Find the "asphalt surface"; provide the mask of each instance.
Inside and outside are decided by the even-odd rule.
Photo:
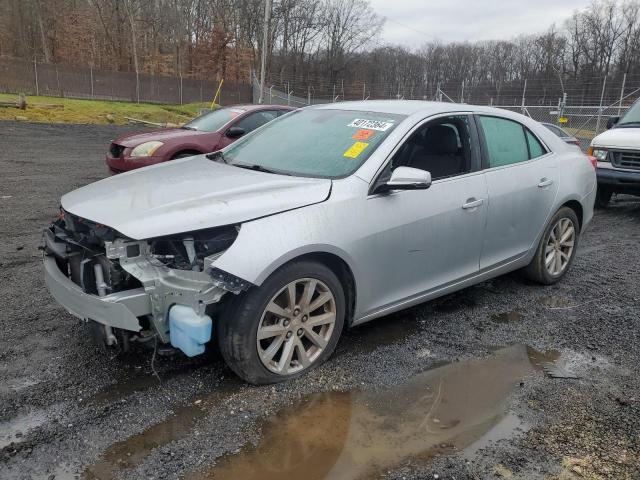
[[[40,231],[55,216],[61,194],[106,176],[103,156],[109,140],[125,129],[107,126],[40,125],[0,121],[0,479],[130,478],[234,478],[217,475],[217,467],[239,472],[268,458],[257,478],[271,478],[288,471],[288,478],[299,478],[291,464],[293,458],[310,467],[303,478],[341,478],[339,473],[322,473],[303,444],[274,435],[303,411],[315,421],[287,430],[303,439],[328,418],[347,436],[351,423],[332,417],[331,402],[344,403],[344,395],[353,395],[353,418],[369,418],[360,414],[375,403],[378,420],[393,411],[396,400],[409,399],[412,414],[417,410],[411,396],[422,389],[427,392],[425,420],[462,432],[421,452],[401,452],[414,441],[393,443],[399,454],[367,471],[365,477],[466,479],[503,478],[565,479],[580,478],[640,479],[640,308],[640,200],[619,196],[606,211],[599,211],[581,241],[577,257],[567,277],[556,286],[542,287],[528,283],[513,273],[346,332],[331,360],[302,379],[275,386],[251,387],[238,380],[214,352],[202,358],[156,356],[152,370],[152,351],[140,347],[124,357],[92,346],[85,326],[53,302],[44,285],[39,246]],[[490,406],[481,398],[498,380],[505,384],[505,365],[493,361],[503,348],[520,348],[541,352],[551,368],[510,371],[506,390]],[[464,422],[452,420],[449,424],[433,416],[444,380],[445,390],[470,386],[462,406],[448,405]],[[397,433],[395,421],[381,421],[370,441]],[[268,439],[272,444],[265,457],[259,449]],[[363,456],[369,463],[385,455]]]

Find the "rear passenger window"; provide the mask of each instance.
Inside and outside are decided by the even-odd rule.
[[[513,121],[496,117],[480,116],[479,118],[484,134],[487,146],[489,165],[490,168],[513,164],[529,160],[529,154],[527,141],[524,129],[522,125]]]
[[[529,147],[530,157],[531,159],[539,157],[547,153],[546,149],[542,145],[534,135],[530,131],[526,129],[526,134],[527,140]]]

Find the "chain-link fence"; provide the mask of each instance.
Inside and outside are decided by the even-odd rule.
[[[188,78],[180,76],[176,77],[96,70],[91,68],[41,63],[10,59],[0,59],[0,92],[88,99],[117,100],[134,102],[179,104],[211,101],[215,94],[220,83],[216,80],[205,80]],[[218,103],[224,105],[251,102],[251,86],[247,83],[224,80]]]
[[[459,103],[473,103],[481,105],[488,105],[524,114],[538,121],[559,126],[578,139],[585,150],[596,135],[605,130],[608,118],[623,115],[634,101],[640,97],[640,89],[635,78],[630,83],[625,75],[619,85],[610,82],[607,91],[607,82],[600,78],[600,97],[586,96],[583,92],[572,89],[564,93],[560,98],[552,99],[548,90],[539,86],[527,92],[526,82],[519,87],[504,88],[495,98],[509,99],[513,104],[495,104],[494,99],[489,92],[467,89],[462,85],[457,88],[451,84],[447,85],[449,92],[456,91],[457,95],[449,94],[438,85],[431,94],[404,96],[400,91],[386,96],[371,94],[381,89],[371,85],[372,90],[367,90],[367,85],[363,81],[358,84],[341,82],[332,85],[331,93],[327,92],[327,85],[316,87],[310,84],[285,82],[277,83],[273,78],[265,84],[262,102],[300,107],[316,104],[354,100],[383,99],[397,99],[430,100]],[[254,103],[258,103],[260,95],[260,86],[258,80],[254,74],[252,78]],[[588,102],[580,105],[572,104],[570,94],[574,94],[577,102]],[[614,99],[615,103],[607,105],[603,102]],[[518,95],[517,88],[522,89]],[[592,84],[598,83],[595,79]]]

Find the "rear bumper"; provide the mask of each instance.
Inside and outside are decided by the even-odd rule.
[[[60,270],[54,256],[44,255],[45,282],[50,292],[57,302],[73,315],[84,320],[93,320],[104,325],[131,331],[140,331],[141,327],[137,317],[152,314],[151,302],[149,296],[142,288],[115,293],[102,297],[85,293],[79,286],[74,283]]]
[[[597,168],[597,176],[598,184],[607,186],[617,192],[624,193],[640,193],[640,171],[636,172],[609,168]]]

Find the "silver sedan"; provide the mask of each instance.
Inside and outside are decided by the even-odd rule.
[[[107,344],[127,348],[135,342],[169,343],[189,356],[202,354],[207,344],[217,340],[226,362],[240,376],[251,383],[271,383],[295,377],[322,363],[333,351],[344,329],[518,269],[540,284],[554,284],[566,274],[574,258],[580,235],[592,218],[597,176],[590,159],[535,121],[515,113],[484,107],[411,101],[369,101],[316,106],[292,112],[268,124],[221,151],[144,168],[83,187],[62,197],[62,215],[45,231],[45,278],[52,295],[74,315],[90,323]]]

